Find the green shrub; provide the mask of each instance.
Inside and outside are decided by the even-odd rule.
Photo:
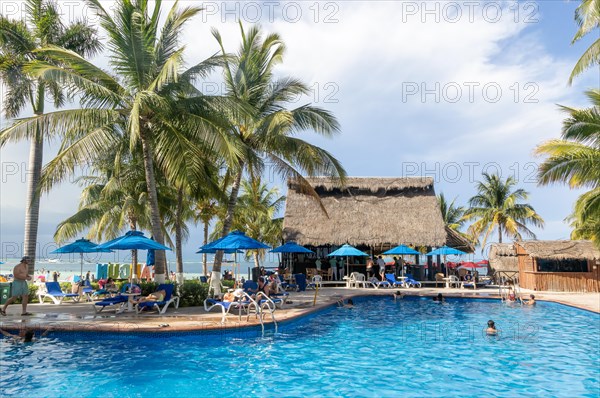
[[[196,280],[189,280],[191,281],[186,281],[181,285],[178,286],[178,292],[180,299],[180,306],[184,307],[193,306],[202,306],[206,298],[208,293],[208,289],[209,285],[207,283],[203,283]]]

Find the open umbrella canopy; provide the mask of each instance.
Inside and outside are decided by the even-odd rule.
[[[207,248],[201,247],[196,253],[201,254],[205,254],[203,253],[210,254],[217,254],[215,253],[219,250],[208,247],[210,248]],[[243,251],[235,249],[224,249],[223,252],[227,254],[236,253],[243,253]]]
[[[256,240],[247,236],[241,231],[234,231],[222,238],[216,241],[212,242],[208,248],[218,250],[224,250],[228,249],[237,250],[265,249],[267,249],[271,247]],[[206,245],[203,247],[206,248]]]
[[[50,254],[79,253],[107,252],[113,252],[108,248],[102,248],[98,245],[86,239],[79,239],[74,242],[70,244],[61,247],[49,253],[52,253]]]
[[[145,237],[143,233],[139,231],[129,231],[123,236],[97,246],[100,248],[104,248],[122,250],[146,250],[150,249],[161,250],[171,250],[171,249],[149,238]]]
[[[404,245],[399,245],[383,253],[385,255],[418,255],[421,253],[409,247]]]
[[[443,246],[430,252],[426,254],[427,256],[442,255],[461,255],[468,254],[464,252],[447,246]]]
[[[294,242],[290,241],[281,246],[278,247],[272,250],[271,251],[271,252],[276,253],[314,253],[313,251],[306,248]]]
[[[346,244],[341,247],[328,255],[329,256],[342,256],[340,257],[347,256],[367,256],[369,255],[365,253],[348,244]]]
[[[51,254],[70,253],[81,253],[80,264],[80,275],[84,274],[83,273],[83,253],[108,252],[112,252],[112,250],[108,248],[103,248],[96,244],[86,239],[81,238],[72,243],[61,247],[51,252]]]
[[[485,268],[487,266],[482,264],[470,262],[464,262],[459,265],[458,269],[464,268],[466,269]]]

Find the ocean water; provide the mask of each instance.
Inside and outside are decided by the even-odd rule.
[[[59,281],[65,281],[74,275],[79,275],[81,268],[81,262],[78,254],[76,258],[59,259],[58,261],[40,260],[36,261],[36,270],[35,277],[43,274],[43,271],[49,270],[51,274],[54,270],[60,273]],[[249,271],[254,266],[253,262],[238,259],[238,265],[234,267],[233,259],[228,256],[226,258],[228,262],[222,263],[222,272],[227,271],[238,272],[247,279]],[[201,256],[198,256],[198,261],[184,261],[184,275],[185,279],[195,279],[203,275],[203,269]],[[89,271],[94,275],[96,271],[96,263],[106,263],[110,262],[123,264],[130,263],[130,258],[125,258],[120,261],[116,261],[108,256],[92,259],[95,261],[87,260],[84,256],[83,270],[83,274]],[[4,275],[11,274],[14,266],[18,263],[20,259],[3,259],[4,264],[0,264],[0,275]],[[175,260],[168,260],[167,268],[167,272],[176,271],[176,264]],[[267,268],[276,267],[278,263],[272,262],[260,263]],[[208,260],[208,272],[210,273],[212,269],[212,255]],[[145,255],[138,259],[139,263],[143,264],[145,260]]]
[[[391,297],[356,298],[354,308],[331,307],[313,315],[279,325],[276,333],[272,327],[263,334],[259,328],[247,328],[228,331],[114,334],[93,332],[52,333],[32,344],[16,344],[0,339],[0,389],[5,397],[145,397],[149,396],[210,397],[303,397],[308,396],[333,397],[598,397],[600,393],[599,365],[600,315],[558,304],[540,302],[534,307],[508,305],[495,300],[450,299],[442,305],[425,298],[407,298],[394,302]],[[484,331],[488,319],[494,319],[500,332],[499,336],[487,336]]]

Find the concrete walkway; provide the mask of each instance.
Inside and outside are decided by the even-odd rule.
[[[29,304],[28,309],[34,316],[20,316],[21,305],[13,304],[8,308],[6,317],[0,317],[0,329],[17,329],[28,327],[43,330],[83,331],[140,332],[207,330],[213,329],[246,327],[260,324],[253,314],[248,321],[244,315],[240,323],[237,316],[230,314],[225,324],[221,324],[221,313],[216,311],[208,313],[201,307],[190,307],[175,309],[171,306],[164,315],[159,315],[154,312],[140,314],[130,313],[115,314],[109,310],[96,315],[90,303],[74,303],[66,302],[60,305],[50,304]],[[290,294],[291,305],[286,304],[285,309],[275,311],[277,323],[295,318],[337,303],[340,300],[355,296],[370,296],[385,295],[390,296],[399,289],[370,289],[324,288],[318,291],[316,302],[314,306],[315,290]],[[600,313],[600,293],[579,293],[533,292],[521,289],[522,295],[526,297],[531,293],[535,294],[537,300],[557,302]],[[404,294],[414,296],[434,296],[440,293],[448,297],[472,297],[498,299],[498,289],[489,289],[472,290],[449,288],[422,288],[420,289],[400,289]],[[265,323],[271,322],[270,316],[265,314]]]

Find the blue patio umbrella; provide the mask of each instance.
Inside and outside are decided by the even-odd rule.
[[[427,256],[442,255],[463,255],[468,253],[447,246],[443,246],[430,252],[426,254]]]
[[[146,250],[150,249],[161,250],[171,250],[171,249],[149,238],[145,237],[143,233],[139,231],[128,231],[124,236],[117,238],[105,243],[98,245],[99,248],[106,248],[116,250]]]
[[[218,251],[217,249],[209,248],[204,248],[202,247],[195,253],[200,254],[214,254]],[[227,254],[236,253],[243,253],[243,251],[235,249],[224,249],[223,252]]]
[[[242,250],[265,249],[271,248],[269,246],[256,240],[247,236],[242,231],[233,231],[226,236],[208,244],[210,249],[221,250]],[[237,264],[237,252],[235,252],[234,262]]]
[[[420,254],[418,251],[407,246],[403,245],[399,245],[381,254],[388,255],[416,255]]]
[[[365,253],[348,244],[344,244],[343,246],[328,255],[329,256],[335,256],[342,257],[346,256],[347,267],[347,271],[346,275],[350,274],[349,273],[349,256],[364,257],[369,255]]]
[[[421,253],[416,250],[404,245],[399,245],[383,253],[385,255],[418,255]],[[404,277],[404,266],[402,266],[401,273],[402,277]]]
[[[446,261],[446,255],[463,255],[468,253],[461,251],[457,249],[446,246],[444,246],[430,252],[426,254],[427,256],[442,255],[444,256],[444,264]],[[446,277],[448,277],[448,267],[444,267],[446,268]]]
[[[290,241],[270,251],[273,253],[314,253],[313,251],[306,248],[292,241]],[[293,273],[293,260],[291,266],[291,270]]]
[[[313,251],[306,248],[292,241],[290,241],[270,251],[270,252],[277,253],[314,253]]]
[[[49,253],[54,254],[80,253],[81,266],[80,269],[80,276],[83,276],[83,253],[107,252],[111,252],[113,251],[107,248],[102,248],[98,245],[86,239],[81,238],[72,243],[61,247]]]
[[[218,250],[233,249],[245,250],[260,249],[267,249],[271,247],[256,240],[247,236],[241,231],[234,231],[222,238],[209,244],[210,248]]]
[[[100,248],[105,248],[117,250],[167,250],[171,250],[171,249],[149,238],[145,237],[143,233],[139,231],[128,231],[125,235],[104,243],[97,246]],[[132,264],[132,269],[137,266],[137,264]],[[132,255],[133,258],[137,257]],[[129,274],[132,275],[133,271]]]

